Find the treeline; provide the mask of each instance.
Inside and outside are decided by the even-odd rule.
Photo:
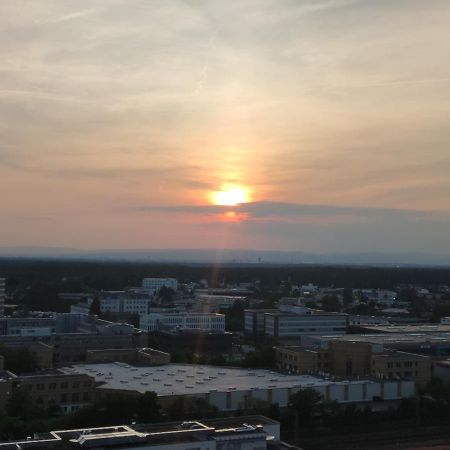
[[[221,265],[207,264],[201,265],[128,262],[48,260],[28,259],[0,259],[0,274],[7,277],[8,286],[26,286],[37,283],[54,284],[68,291],[77,292],[87,288],[96,289],[121,289],[126,286],[139,286],[144,277],[174,277],[183,282],[204,279],[212,286],[230,282],[250,282],[258,279],[263,287],[279,286],[282,281],[289,280],[293,284],[310,282],[322,286],[356,287],[367,288],[371,287],[390,288],[397,284],[412,284],[429,285],[450,284],[450,271],[446,268],[417,268],[328,266],[272,265]]]

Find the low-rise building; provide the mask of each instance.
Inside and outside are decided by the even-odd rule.
[[[140,316],[140,329],[149,332],[163,330],[173,330],[177,329],[184,330],[198,330],[220,332],[225,332],[225,315],[221,314],[195,313],[152,313],[150,314],[145,314]]]
[[[53,357],[53,364],[64,364],[86,360],[86,351],[98,349],[137,348],[147,347],[147,337],[145,333],[128,324],[114,323],[98,319],[94,316],[73,314],[57,314],[53,324],[47,323],[47,318],[41,319],[44,323],[44,328],[52,327],[50,334],[38,332],[24,335],[18,333],[12,334],[0,335],[0,345],[16,348],[34,346],[39,343],[51,348]],[[36,329],[43,328],[36,325]]]
[[[230,449],[241,450],[274,450],[287,448],[294,450],[299,448],[290,445],[286,447],[280,439],[280,426],[278,422],[261,416],[244,416],[246,417],[170,423],[161,423],[153,425],[126,425],[96,428],[54,431],[21,441],[0,442],[0,450],[34,449],[38,450],[51,449],[56,450],[70,448],[76,449],[88,448],[94,450],[112,449],[143,450],[222,450]]]
[[[299,338],[304,335],[343,334],[347,331],[347,314],[333,313],[310,309],[299,306],[283,305],[280,309],[263,312],[256,310],[246,310],[245,315],[245,331],[261,333],[265,336],[277,340],[294,340]]]
[[[330,341],[326,346],[304,347],[299,346],[287,347],[275,347],[275,355],[277,367],[282,370],[292,373],[325,373],[335,376],[347,378],[360,377],[373,377],[393,379],[399,378],[412,380],[419,384],[426,384],[432,378],[432,359],[427,356],[390,349],[385,349],[383,345],[349,339]]]
[[[150,348],[135,349],[137,348],[128,348],[126,349],[115,349],[93,350],[88,350],[86,354],[86,363],[125,362],[131,364],[138,364],[150,366],[157,365],[162,365],[170,363],[170,355],[171,354]]]
[[[178,281],[174,278],[144,278],[142,282],[142,286],[143,290],[147,291],[148,293],[153,294],[159,291],[162,287],[166,287],[174,290],[175,292],[178,288]]]
[[[156,393],[163,409],[170,407],[179,397],[200,398],[221,411],[245,410],[251,408],[256,402],[260,403],[277,404],[281,407],[287,407],[290,396],[302,389],[310,388],[320,393],[326,401],[335,401],[339,403],[356,403],[367,404],[383,400],[395,401],[414,394],[415,382],[408,380],[356,379],[334,380],[330,378],[307,375],[288,375],[272,371],[259,369],[248,369],[200,365],[170,364],[155,367],[135,366],[123,363],[110,363],[108,364],[78,364],[62,369],[65,373],[90,374],[96,378],[98,394],[118,391],[127,392],[131,395],[152,391]]]
[[[100,295],[99,299],[100,307],[100,311],[103,313],[110,312],[120,314],[134,314],[141,315],[149,313],[151,302],[151,296],[140,293],[135,293],[131,291],[103,291]]]
[[[56,370],[49,370],[27,375],[16,375],[10,372],[4,371],[0,373],[0,407],[4,408],[11,395],[17,390],[22,390],[27,392],[32,402],[39,407],[46,409],[54,407],[60,408],[63,413],[71,413],[89,404],[94,400],[95,392],[95,379],[88,374],[69,374]]]

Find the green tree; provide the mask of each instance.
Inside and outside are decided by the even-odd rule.
[[[296,428],[303,426],[313,426],[321,410],[321,403],[323,399],[322,395],[318,392],[312,389],[302,389],[290,396],[288,406],[289,410],[295,415],[295,420]]]
[[[5,360],[4,365],[5,370],[8,370],[16,374],[34,372],[37,368],[37,363],[35,355],[26,347],[12,348],[4,346],[0,346],[0,355],[4,356]]]
[[[101,316],[101,312],[100,301],[98,297],[94,297],[90,307],[90,314],[96,315],[100,317]]]
[[[323,310],[329,312],[340,312],[342,308],[342,306],[337,296],[335,295],[327,295],[323,297],[321,301]]]

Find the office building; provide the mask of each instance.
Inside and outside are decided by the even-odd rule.
[[[120,314],[135,314],[139,315],[148,314],[149,312],[151,301],[151,297],[143,293],[135,293],[131,291],[103,291],[100,295],[99,301],[100,303],[100,311],[103,313],[108,312]]]
[[[169,288],[173,289],[175,292],[178,288],[178,283],[176,279],[172,278],[144,278],[142,282],[142,289],[152,294],[158,292],[163,286]]]
[[[276,340],[295,340],[304,335],[343,334],[347,331],[347,315],[338,313],[327,313],[322,311],[314,310],[298,306],[282,305],[278,310],[245,310],[245,332],[256,335],[260,334]]]
[[[225,315],[221,314],[183,313],[151,313],[151,314],[140,315],[140,329],[150,332],[154,331],[187,330],[197,330],[219,332],[225,332]]]

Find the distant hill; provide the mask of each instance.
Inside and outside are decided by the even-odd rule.
[[[82,250],[70,248],[50,247],[2,247],[0,251],[0,257],[21,257],[78,259],[124,261],[172,262],[195,263],[211,263],[216,262],[234,264],[309,264],[376,265],[403,266],[407,265],[420,266],[450,266],[450,256],[424,253],[385,253],[381,252],[357,253],[327,253],[321,254],[296,251],[279,251],[236,249],[126,249]]]

